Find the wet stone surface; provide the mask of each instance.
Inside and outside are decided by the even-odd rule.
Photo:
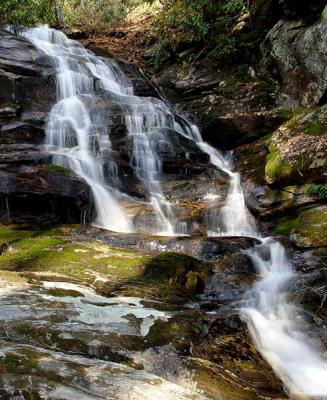
[[[11,400],[20,395],[24,398],[83,399],[222,399],[268,399],[284,397],[280,383],[255,349],[237,310],[242,293],[255,276],[243,252],[249,245],[249,241],[235,238],[228,247],[224,241],[212,240],[219,256],[208,262],[188,255],[190,247],[195,247],[195,239],[178,253],[148,247],[148,238],[142,237],[137,247],[132,240],[131,248],[117,247],[79,232],[74,226],[44,231],[16,230],[0,227],[1,250],[0,261],[0,325],[2,372],[0,388],[1,398]]]

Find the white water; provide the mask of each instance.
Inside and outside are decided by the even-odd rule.
[[[258,349],[286,386],[290,395],[302,395],[322,399],[327,398],[327,361],[320,355],[318,350],[303,330],[301,324],[301,317],[300,310],[295,307],[288,298],[288,286],[296,277],[283,246],[271,238],[261,239],[255,220],[247,209],[239,174],[232,171],[232,163],[218,151],[203,141],[196,126],[186,132],[188,137],[193,139],[201,149],[209,155],[212,164],[229,175],[230,179],[230,185],[227,198],[223,207],[217,212],[212,214],[209,223],[208,236],[245,236],[257,238],[261,243],[248,252],[261,278],[247,294],[242,314],[248,325],[249,329]],[[214,201],[216,197],[208,195],[206,199]],[[183,134],[184,130],[177,130]]]
[[[296,278],[283,246],[279,243],[270,238],[265,238],[260,245],[254,247],[249,253],[254,264],[261,275],[261,279],[254,286],[248,294],[243,312],[249,328],[259,350],[273,368],[277,374],[286,385],[291,395],[323,396],[327,396],[327,361],[320,356],[318,351],[303,330],[300,313],[298,309],[291,303],[288,297],[288,287],[291,281]]]
[[[209,204],[208,205],[209,211],[207,225],[207,236],[244,236],[255,237],[259,236],[255,220],[247,209],[245,202],[244,195],[239,174],[232,171],[233,165],[231,157],[225,156],[203,140],[198,128],[194,125],[189,125],[186,120],[184,125],[176,124],[176,131],[190,139],[192,139],[203,152],[209,155],[211,164],[228,174],[230,180],[228,194],[224,206],[219,209],[213,207],[210,211],[211,205],[214,206],[215,197],[209,194],[205,197]]]
[[[327,360],[320,356],[319,351],[302,330],[300,310],[295,307],[288,298],[288,286],[296,277],[283,246],[271,238],[261,239],[254,218],[247,210],[239,174],[231,171],[232,165],[218,152],[207,144],[198,141],[198,146],[210,155],[211,162],[230,176],[230,185],[228,194],[225,204],[218,213],[216,220],[216,224],[212,221],[217,230],[207,232],[213,236],[242,236],[255,237],[262,243],[250,249],[249,254],[261,278],[248,293],[242,313],[248,325],[249,329],[258,349],[287,387],[288,392],[292,395],[302,395],[327,398]]]
[[[94,225],[118,232],[130,232],[134,230],[133,223],[121,206],[119,201],[122,196],[117,187],[119,182],[117,166],[110,155],[112,151],[110,136],[105,120],[106,116],[99,109],[94,116],[88,106],[89,99],[96,98],[95,85],[105,91],[107,96],[115,100],[122,109],[128,133],[133,143],[133,152],[131,162],[137,176],[144,182],[149,194],[149,201],[155,213],[156,222],[151,231],[156,234],[171,236],[186,233],[183,224],[174,223],[175,218],[171,206],[166,199],[161,188],[162,170],[159,152],[170,146],[167,131],[173,128],[173,116],[165,104],[161,100],[133,96],[133,86],[114,61],[105,61],[92,53],[76,42],[69,39],[62,33],[44,26],[20,32],[36,46],[51,57],[57,70],[57,103],[51,110],[47,127],[47,140],[46,147],[53,155],[53,162],[58,165],[67,166],[87,182],[92,190],[97,214]],[[109,164],[106,175],[104,171],[104,162]]]
[[[103,116],[102,121],[100,113],[94,119],[83,101],[83,97],[90,97],[94,94],[95,76],[100,80],[100,84],[122,93],[130,93],[131,87],[117,84],[119,78],[111,67],[75,42],[68,39],[63,33],[44,27],[37,27],[21,33],[26,37],[37,47],[51,57],[57,70],[57,94],[58,102],[51,110],[47,126],[47,139],[46,148],[54,155],[53,162],[59,165],[67,166],[87,182],[92,190],[97,214],[95,225],[119,232],[129,232],[134,229],[130,219],[124,212],[119,203],[119,191],[113,189],[111,182],[106,182],[103,167],[101,160],[112,151],[109,133]],[[116,171],[111,160],[111,171]],[[116,178],[111,176],[112,182]]]

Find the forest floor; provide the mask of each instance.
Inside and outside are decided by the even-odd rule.
[[[153,41],[152,30],[152,26],[155,17],[152,15],[148,15],[138,18],[132,21],[126,22],[114,28],[109,27],[99,30],[92,27],[76,27],[71,29],[66,32],[71,37],[80,41],[89,48],[102,52],[104,56],[121,59],[125,61],[136,63],[144,68],[146,64],[147,54],[149,44]]]

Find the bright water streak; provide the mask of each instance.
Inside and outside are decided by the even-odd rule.
[[[243,312],[249,328],[259,350],[280,377],[286,384],[291,395],[327,396],[327,361],[322,358],[303,331],[303,327],[299,323],[300,318],[299,311],[288,299],[288,285],[295,275],[282,245],[270,238],[263,240],[261,244],[253,248],[249,253],[254,264],[262,277],[254,286],[248,294]]]
[[[130,92],[130,88],[117,84],[118,79],[111,68],[80,45],[68,39],[63,33],[44,27],[38,27],[24,32],[24,36],[28,38],[40,49],[52,58],[57,70],[57,92],[58,102],[51,110],[47,127],[47,140],[46,147],[54,154],[53,161],[60,165],[67,166],[87,182],[92,190],[97,214],[95,224],[100,227],[119,232],[129,232],[134,229],[130,219],[124,212],[119,203],[119,193],[112,188],[106,181],[102,165],[100,161],[103,154],[110,153],[111,149],[109,133],[105,127],[105,122],[93,121],[89,111],[82,101],[81,95],[91,96],[94,94],[95,76],[101,81],[101,75],[105,76],[103,85],[109,86],[111,81],[112,90],[119,90],[122,94]]]
[[[244,236],[255,237],[259,236],[255,220],[246,207],[244,195],[239,174],[232,171],[233,167],[231,159],[226,157],[216,149],[204,142],[198,128],[194,125],[189,125],[187,121],[184,121],[184,125],[176,124],[176,130],[181,134],[194,141],[203,152],[209,155],[211,164],[224,172],[228,175],[230,180],[228,194],[224,206],[217,210],[214,208],[208,212],[207,232],[208,236]],[[209,207],[214,204],[214,197],[207,196]]]

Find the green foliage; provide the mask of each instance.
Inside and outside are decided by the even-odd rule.
[[[100,28],[102,24],[106,24],[115,25],[124,20],[132,11],[143,3],[149,2],[145,0],[110,0],[112,1],[104,0],[66,0],[64,7],[66,23],[70,25],[74,24],[93,25],[94,28]]]
[[[184,48],[205,46],[206,49],[212,57],[223,57],[227,56],[235,51],[235,43],[234,28],[238,22],[238,18],[246,9],[247,2],[243,0],[197,0],[193,1],[187,0],[161,0],[162,6],[162,10],[158,15],[155,24],[155,29],[154,33],[158,43],[151,49],[150,54],[154,63],[158,65],[160,60],[164,63],[170,56]]]
[[[0,5],[0,23],[5,23],[31,26],[41,22],[46,23],[53,24],[55,21],[55,16],[53,7],[54,5],[52,0],[1,0]]]
[[[314,197],[322,199],[326,199],[327,197],[327,184],[311,184],[307,186],[306,190],[306,194],[312,197]]]
[[[101,24],[107,24],[114,25],[122,21],[137,7],[144,3],[152,3],[153,0],[66,0],[1,0],[0,5],[0,23],[5,23],[29,26],[35,25],[38,23],[46,23],[52,25],[62,25],[62,21],[67,26],[79,24],[101,29]]]

